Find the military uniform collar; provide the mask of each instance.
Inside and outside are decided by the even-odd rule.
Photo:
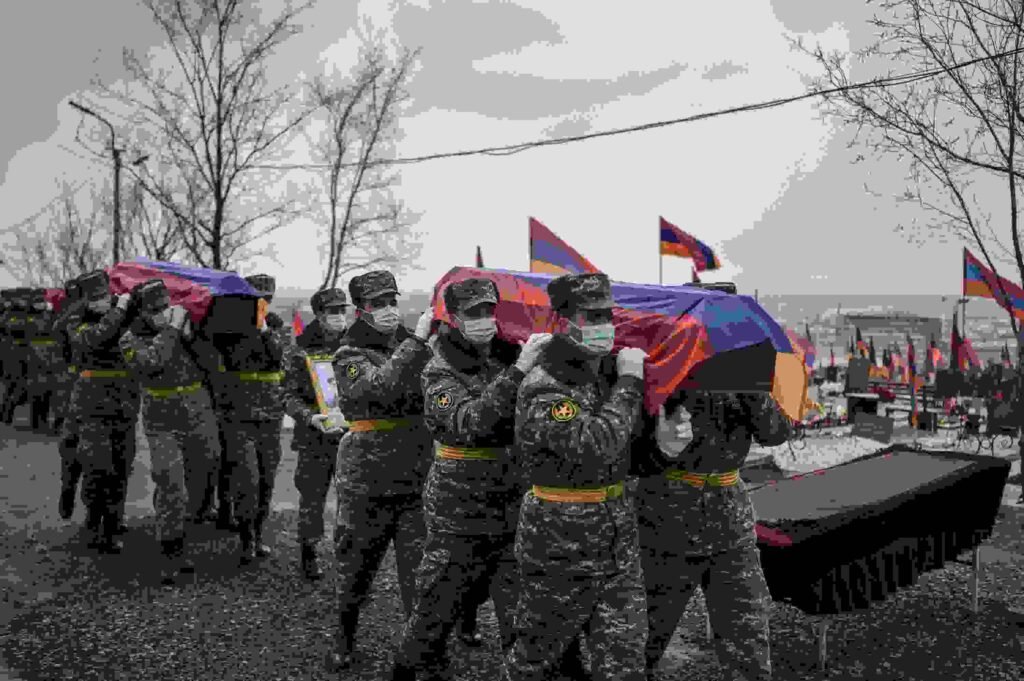
[[[296,339],[297,346],[305,350],[311,348],[327,348],[333,350],[337,349],[345,336],[345,332],[333,332],[327,329],[320,323],[319,319],[314,319],[305,329],[301,335]]]
[[[386,352],[394,348],[396,344],[393,336],[379,332],[361,318],[355,320],[343,337],[342,344],[354,347],[368,348]]]
[[[610,378],[614,371],[614,360],[610,357],[603,358],[595,372],[590,357],[585,354],[577,345],[564,335],[556,334],[549,345],[540,361],[541,366],[556,380],[573,385],[583,385],[595,383],[601,378]]]

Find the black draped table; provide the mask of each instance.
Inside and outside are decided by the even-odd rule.
[[[938,569],[967,550],[974,549],[992,533],[1011,463],[1000,458],[952,452],[919,451],[907,446],[896,445],[831,468],[750,487],[751,500],[758,519],[757,534],[763,569],[773,600],[792,604],[809,615],[830,615],[864,609],[899,589],[911,585],[925,572]],[[824,664],[824,628],[822,624],[820,645]],[[975,572],[979,567],[975,550]]]

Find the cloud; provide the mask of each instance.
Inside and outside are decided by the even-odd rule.
[[[723,80],[733,75],[746,72],[747,70],[744,66],[738,65],[728,61],[724,61],[710,67],[703,72],[702,77],[707,80]]]

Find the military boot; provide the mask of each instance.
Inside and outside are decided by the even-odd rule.
[[[254,551],[256,557],[261,558],[265,558],[272,555],[271,549],[263,543],[263,536],[264,518],[261,517],[256,520],[253,525]]]
[[[336,672],[346,670],[350,668],[354,660],[355,649],[354,645],[356,629],[358,618],[358,610],[354,609],[342,612],[339,618],[339,628],[334,650],[328,654],[328,671]]]
[[[102,526],[102,537],[99,549],[101,553],[113,555],[120,554],[123,550],[123,544],[116,536],[118,523],[116,514],[108,512],[103,515]]]
[[[317,562],[315,542],[309,541],[303,541],[300,548],[300,565],[301,571],[306,579],[313,581],[323,578],[324,574]]]
[[[58,509],[60,517],[64,520],[70,520],[74,512],[75,504],[75,497],[77,482],[73,465],[66,463],[69,453],[62,451],[61,480],[61,486]],[[63,448],[63,442],[61,446]]]
[[[255,552],[253,528],[251,521],[239,521],[238,525],[239,529],[239,535],[241,542],[241,549],[239,559],[239,563],[242,567],[251,564],[255,558]]]

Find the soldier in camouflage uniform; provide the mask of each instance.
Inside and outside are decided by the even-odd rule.
[[[194,335],[185,308],[170,305],[169,294],[162,280],[152,279],[133,288],[131,301],[137,312],[130,328],[120,339],[119,345],[125,361],[141,384],[143,425],[148,440],[152,466],[151,476],[155,486],[154,503],[162,555],[161,580],[164,585],[173,584],[177,572],[192,572],[194,568],[185,557],[185,520],[197,511],[208,479],[215,466],[216,444],[216,425],[209,394],[203,387],[204,374],[213,369],[216,359],[213,348]]]
[[[326,423],[328,418],[319,408],[307,361],[330,360],[340,345],[346,329],[346,295],[341,289],[331,288],[316,292],[311,299],[311,306],[316,317],[298,338],[287,368],[284,388],[286,413],[295,421],[291,448],[298,454],[294,482],[300,496],[298,532],[300,543],[300,569],[306,578],[313,580],[323,578],[323,573],[316,561],[316,547],[324,532],[324,508],[328,491],[335,472],[335,466],[342,433],[339,426]]]
[[[748,455],[752,438],[767,446],[782,444],[788,437],[789,423],[769,395],[691,392],[667,405],[670,421],[682,425],[691,417],[692,440],[678,451],[669,451],[676,459],[662,474],[642,477],[639,490],[641,541],[649,615],[649,630],[646,654],[648,670],[652,671],[659,662],[696,586],[704,588],[714,643],[720,662],[733,679],[766,681],[771,678],[768,614],[770,598],[761,567],[754,529],[756,520],[747,492],[738,470]]]
[[[80,374],[73,387],[71,398],[78,423],[77,457],[83,468],[82,500],[87,510],[86,524],[91,546],[109,553],[120,553],[121,543],[115,538],[123,509],[127,478],[134,460],[136,447],[135,430],[139,406],[138,388],[124,363],[117,342],[125,324],[129,299],[127,295],[118,296],[116,305],[112,305],[107,274],[100,269],[78,278],[82,297],[88,303],[69,312],[66,324],[72,356]]]
[[[423,393],[419,378],[432,353],[426,342],[433,313],[428,309],[418,320],[413,336],[399,323],[396,280],[389,271],[374,271],[352,278],[348,290],[357,315],[334,358],[340,409],[351,426],[340,444],[337,475],[338,515],[335,536],[339,575],[339,636],[329,664],[342,669],[350,665],[359,613],[389,543],[394,542],[400,591],[406,616],[411,613],[415,590],[415,570],[421,560],[425,533],[421,496],[423,481],[431,463],[431,436],[423,422]]]
[[[27,369],[29,354],[29,325],[28,318],[31,314],[31,295],[32,289],[21,287],[13,290],[11,301],[11,307],[5,318],[5,326],[8,336],[9,342],[4,362],[4,378],[6,387],[3,402],[0,406],[0,421],[9,424],[13,423],[14,412],[17,407],[26,402],[28,397],[27,384]]]
[[[71,397],[77,377],[77,368],[74,363],[70,341],[68,325],[73,315],[80,316],[86,304],[81,298],[81,290],[76,279],[71,279],[65,285],[66,297],[61,311],[54,320],[52,333],[67,368],[67,387],[60,401],[56,403],[59,416],[55,425],[59,430],[58,450],[61,462],[61,489],[59,497],[59,515],[66,520],[70,519],[74,511],[76,489],[82,472],[82,466],[77,454],[78,429],[74,402]]]
[[[609,280],[603,273],[559,276],[547,286],[553,309],[568,322],[567,333],[556,334],[539,362],[521,384],[516,405],[515,434],[530,490],[522,503],[515,548],[520,567],[520,590],[516,639],[506,664],[511,681],[547,678],[576,634],[587,631],[593,679],[644,680],[644,644],[647,622],[634,499],[623,492],[631,461],[630,445],[641,423],[644,351],[624,347],[615,359],[618,375],[613,384],[600,368],[614,344],[613,305]]]
[[[284,409],[281,385],[284,375],[283,364],[290,342],[282,320],[276,313],[268,312],[257,332],[247,329],[233,335],[221,334],[214,341],[221,356],[221,365],[216,381],[225,453],[226,469],[221,472],[230,482],[229,506],[236,521],[241,542],[240,564],[247,565],[255,558],[270,556],[270,548],[263,543],[264,524],[269,515],[274,482],[281,455],[281,431]],[[266,274],[246,278],[268,304],[273,296],[276,281]]]
[[[470,279],[448,285],[443,294],[453,325],[442,328],[434,346],[435,351],[422,376],[426,425],[435,437],[435,460],[429,471],[423,498],[428,539],[416,577],[417,597],[412,616],[407,621],[392,677],[396,681],[416,678],[415,670],[420,670],[420,679],[450,679],[445,644],[457,621],[478,603],[464,602],[466,594],[480,591],[475,585],[483,583],[493,596],[505,652],[512,645],[516,566],[512,548],[522,490],[509,450],[513,440],[513,420],[517,391],[526,373],[532,368],[549,334],[534,336],[517,362],[518,347],[495,338],[497,329],[494,313],[498,300],[497,286],[488,279]]]
[[[47,290],[41,288],[32,290],[32,311],[27,320],[29,327],[28,349],[26,371],[26,383],[27,395],[30,407],[30,418],[32,429],[37,432],[52,432],[49,417],[52,411],[56,417],[55,405],[59,404],[64,387],[67,383],[67,367],[57,341],[53,335],[53,323],[55,316],[53,305],[45,299]]]

